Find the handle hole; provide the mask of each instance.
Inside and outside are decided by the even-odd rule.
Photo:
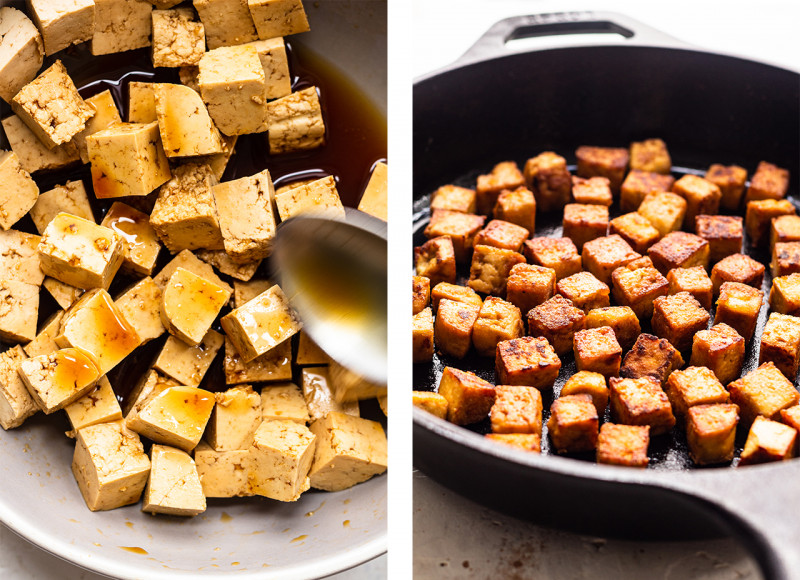
[[[573,35],[581,35],[580,44],[616,44],[622,39],[632,38],[635,34],[631,30],[611,22],[605,21],[593,21],[591,22],[561,22],[528,26],[522,26],[514,30],[505,40],[506,47],[517,49],[533,48],[545,45],[549,48],[554,48],[575,45],[575,38],[568,38]]]

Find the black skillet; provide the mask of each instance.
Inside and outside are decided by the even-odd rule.
[[[800,74],[776,66],[695,49],[618,14],[584,12],[517,17],[497,22],[457,63],[417,81],[414,87],[414,151],[415,245],[420,242],[429,194],[445,182],[469,185],[496,162],[511,159],[521,163],[541,151],[556,150],[574,163],[573,151],[581,144],[623,146],[632,141],[657,136],[667,141],[677,173],[705,170],[712,162],[737,163],[752,172],[762,158],[792,171],[790,194],[796,201],[800,137]],[[732,535],[742,539],[769,579],[800,578],[800,460],[742,468],[691,468],[680,431],[651,444],[652,466],[644,470],[598,465],[584,459],[524,453],[483,439],[484,424],[466,430],[414,409],[414,458],[416,467],[453,490],[496,509],[546,525],[592,534],[637,539],[693,539]],[[517,52],[506,41],[525,37],[609,31],[625,38],[619,45],[587,46]],[[450,361],[437,355],[433,365],[414,365],[414,388],[434,388],[444,365],[453,364],[492,379],[492,363],[486,360]],[[560,216],[539,216],[536,235],[558,234]],[[758,338],[749,347],[744,372],[757,366]],[[575,365],[566,360],[555,393]],[[759,337],[768,311],[763,307],[755,336]],[[763,287],[768,290],[771,281],[768,274]],[[767,255],[750,253],[766,261]]]

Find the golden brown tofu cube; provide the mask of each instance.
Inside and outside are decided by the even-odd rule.
[[[733,254],[716,263],[711,270],[711,279],[715,294],[719,292],[721,285],[726,282],[735,282],[745,284],[760,289],[762,285],[765,269],[764,265],[744,254]]]
[[[729,394],[710,368],[699,366],[691,366],[683,370],[675,370],[667,380],[666,392],[671,404],[675,416],[684,419],[689,408],[698,405],[707,405],[729,402]]]
[[[456,260],[452,240],[448,235],[429,240],[422,245],[414,249],[416,275],[427,277],[434,285],[440,282],[447,282],[454,283],[456,278]]]
[[[740,376],[745,353],[745,339],[732,327],[724,323],[719,323],[706,330],[696,333],[694,337],[690,364],[694,366],[703,366],[709,368],[723,385],[726,385]]]
[[[509,302],[496,297],[490,296],[484,301],[474,325],[472,337],[474,347],[480,356],[494,356],[497,344],[502,341],[509,340],[522,336],[524,328],[519,308]]]
[[[550,417],[547,423],[548,431],[554,446],[559,453],[576,453],[590,451],[596,448],[598,434],[599,418],[591,396],[584,394],[577,394],[560,397],[553,402],[550,411]]]
[[[470,275],[468,286],[481,293],[500,296],[505,295],[507,280],[511,269],[514,265],[525,262],[524,256],[514,251],[485,245],[477,245],[474,250],[470,270]]]
[[[430,279],[423,276],[413,276],[412,281],[412,300],[413,314],[416,314],[428,306],[430,301]]]
[[[541,452],[541,436],[534,434],[506,433],[490,433],[485,435],[486,440],[487,439],[525,451],[534,452]]]
[[[779,418],[780,411],[797,404],[800,399],[798,392],[793,385],[772,362],[766,362],[744,376],[728,385],[731,401],[739,406],[741,419],[747,426],[758,416],[774,419]]]
[[[516,163],[512,161],[507,161],[496,164],[490,174],[483,175],[479,175],[477,179],[476,196],[476,201],[477,213],[484,215],[490,215],[502,190],[512,190],[525,185],[525,180]]]
[[[618,342],[624,351],[632,347],[641,332],[641,327],[638,318],[632,308],[625,306],[614,306],[594,309],[587,313],[584,322],[586,329],[598,328],[606,326],[611,327],[614,332]]]
[[[669,174],[671,170],[671,159],[666,145],[662,139],[648,139],[641,142],[632,142],[630,146],[630,168],[633,170],[639,170],[663,174]]]
[[[653,267],[645,267],[632,270],[625,267],[620,267],[614,271],[612,275],[614,299],[617,303],[631,308],[640,321],[652,318],[654,300],[659,297],[667,295],[669,286],[667,279]]]
[[[589,272],[580,272],[559,281],[556,286],[557,293],[570,300],[577,307],[582,309],[586,313],[595,308],[607,307],[610,303],[609,298],[610,290],[608,286],[599,280]]]
[[[761,161],[758,166],[750,181],[750,185],[746,194],[746,202],[757,200],[770,199],[776,200],[785,198],[788,190],[789,182],[789,171],[767,162]]]
[[[537,237],[524,242],[523,253],[529,261],[537,265],[553,269],[556,273],[557,280],[561,279],[581,271],[582,259],[571,239],[565,237],[559,238]]]
[[[795,380],[800,362],[800,318],[794,316],[777,313],[771,313],[764,328],[761,338],[759,358],[759,364],[770,361],[791,381]]]
[[[479,231],[474,238],[473,246],[486,245],[511,250],[517,252],[521,249],[523,243],[529,236],[528,230],[522,227],[506,221],[496,219],[490,221],[485,228]]]
[[[761,417],[757,417],[751,426],[749,433],[740,457],[739,465],[742,466],[786,460],[795,456],[795,452],[797,437],[797,430],[787,425]]]
[[[745,222],[745,228],[747,236],[752,246],[758,247],[767,242],[769,238],[771,220],[776,217],[783,215],[796,215],[796,210],[789,200],[781,200],[767,199],[748,202],[746,207]]]
[[[569,378],[562,387],[560,392],[560,396],[565,396],[579,394],[587,394],[591,396],[599,417],[602,417],[608,404],[609,393],[606,383],[606,379],[601,373],[583,370],[576,373]]]
[[[664,175],[656,173],[635,170],[631,170],[626,177],[621,186],[620,209],[625,212],[635,212],[639,207],[646,196],[651,193],[656,192],[669,192],[674,184],[675,180],[671,175]]]
[[[707,241],[700,237],[691,233],[675,231],[668,234],[648,249],[647,255],[651,258],[656,269],[665,275],[673,268],[688,268],[696,266],[708,267],[709,261],[709,245]]]
[[[632,467],[646,467],[650,461],[647,454],[650,435],[650,427],[646,425],[641,426],[631,425],[622,425],[610,423],[606,423],[601,426],[597,443],[596,458],[598,463],[618,465]]]
[[[650,425],[650,434],[654,436],[668,432],[676,423],[669,400],[657,379],[650,377],[642,377],[636,379],[611,377],[609,381],[610,385],[610,402],[613,421],[627,425]]]
[[[795,316],[800,316],[800,273],[795,273],[784,276],[774,278],[770,292],[769,299],[770,308],[774,311],[780,313]]]
[[[771,269],[773,278],[800,272],[800,242],[786,242],[784,243],[776,243],[772,252]]]
[[[421,311],[413,316],[412,328],[413,350],[413,362],[431,362],[434,350],[434,319],[430,308],[426,307]]]
[[[676,294],[680,292],[688,292],[707,310],[711,309],[713,298],[713,285],[705,269],[701,265],[689,268],[675,268],[669,271],[667,275],[667,279],[669,283],[669,295]]]
[[[696,216],[703,214],[712,215],[718,213],[722,195],[721,191],[717,185],[696,175],[688,174],[680,178],[673,186],[672,191],[685,199],[687,203],[687,208],[685,216],[685,221],[690,224],[694,223]]]
[[[600,328],[577,331],[574,336],[573,349],[577,370],[581,371],[585,370],[599,373],[607,377],[618,376],[620,370],[622,350],[617,340],[614,331],[609,326]]]
[[[490,412],[492,433],[520,433],[541,435],[542,429],[542,416],[543,406],[541,392],[534,387],[498,385],[495,390],[496,398]]]
[[[452,240],[456,261],[463,262],[467,260],[472,249],[475,235],[483,228],[485,221],[485,216],[446,210],[433,210],[429,223],[424,230],[425,236],[430,239],[443,236],[449,236]]]
[[[710,263],[714,263],[728,256],[742,251],[743,233],[743,219],[739,216],[701,215],[695,217],[695,230],[697,235],[709,242],[709,257]]]
[[[447,411],[447,420],[458,425],[466,425],[480,421],[486,418],[495,400],[496,395],[494,386],[472,373],[449,367],[445,367],[438,388],[438,393],[446,399],[448,404]]]
[[[636,252],[643,253],[647,251],[649,247],[658,241],[661,236],[659,232],[648,220],[638,213],[634,211],[615,218],[609,222],[609,234],[619,234]]]
[[[611,286],[612,273],[615,269],[641,257],[641,255],[634,251],[624,239],[618,235],[614,234],[592,240],[584,245],[582,252],[582,262],[585,269],[607,285]]]
[[[716,309],[714,323],[724,323],[732,327],[747,341],[752,338],[762,304],[764,294],[762,290],[743,284],[735,282],[726,282],[721,285],[719,296],[716,303]]]
[[[628,263],[623,267],[629,270],[634,270],[642,268],[654,268],[654,266],[651,258],[647,256],[643,256]]]
[[[441,209],[466,213],[475,213],[476,209],[476,195],[475,190],[452,185],[446,185],[438,188],[432,195],[430,205],[431,210]]]
[[[613,192],[619,192],[629,161],[629,154],[627,149],[621,148],[582,146],[576,150],[575,155],[577,159],[577,172],[580,177],[589,178],[597,176],[608,178]]]
[[[476,305],[479,309],[482,306],[483,302],[480,296],[471,288],[446,282],[440,282],[434,286],[431,292],[431,305],[434,312],[437,311],[439,303],[442,299],[447,299],[468,304]]]
[[[719,187],[722,194],[721,207],[726,210],[735,210],[739,207],[744,190],[747,177],[747,172],[744,168],[734,165],[726,166],[719,164],[712,164],[709,168],[705,175],[705,179],[713,183]]]
[[[738,408],[735,404],[705,404],[693,406],[688,409],[686,420],[687,438],[690,456],[693,462],[699,465],[706,465],[729,462],[733,459],[736,428],[739,421]]]
[[[684,362],[680,352],[673,347],[666,339],[661,339],[650,334],[643,333],[639,336],[631,350],[626,354],[620,372],[620,377],[633,379],[648,377],[655,379],[660,385],[664,385],[673,371],[682,367]]]
[[[496,352],[495,369],[498,382],[505,385],[518,385],[529,386],[541,389],[551,389],[561,368],[561,362],[553,348],[545,338],[528,336],[498,343]]]
[[[775,218],[771,221],[770,234],[770,248],[773,249],[776,243],[791,242],[795,242],[800,241],[800,216],[792,215],[783,215]]]
[[[512,190],[503,190],[499,195],[494,207],[494,217],[517,225],[526,229],[532,235],[535,230],[536,200],[533,193],[525,187],[519,187]]]
[[[684,222],[687,209],[687,201],[682,197],[672,192],[651,192],[644,198],[636,211],[645,218],[664,236],[673,231],[680,230]]]
[[[524,177],[526,186],[535,196],[539,209],[546,212],[563,208],[570,200],[572,184],[566,161],[563,157],[553,152],[545,152],[527,160],[524,169]]]
[[[780,420],[785,424],[797,430],[800,430],[800,405],[794,405],[794,406],[781,410],[780,415]]]
[[[599,205],[574,204],[568,204],[564,207],[563,226],[563,235],[572,239],[580,252],[586,242],[606,235],[609,223],[609,214],[608,207]]]
[[[556,284],[556,273],[553,269],[535,265],[519,263],[512,267],[507,281],[506,294],[506,299],[519,308],[522,314],[526,316],[531,309],[549,299],[555,294]]]
[[[707,328],[711,316],[689,292],[682,292],[674,295],[658,297],[653,303],[654,307],[652,326],[654,333],[661,338],[666,338],[677,350],[685,351],[691,347],[694,334],[699,331]]]
[[[604,177],[594,177],[587,179],[576,176],[572,176],[572,195],[575,203],[580,204],[600,205],[608,207],[612,205],[613,199],[609,180]]]
[[[557,295],[530,310],[527,315],[528,329],[528,334],[532,336],[543,337],[550,343],[559,355],[570,352],[572,348],[574,333],[584,328],[585,315],[583,310],[575,307],[571,301],[560,295]]]
[[[467,304],[446,299],[442,299],[439,303],[434,328],[436,347],[444,353],[457,358],[463,358],[469,350],[472,343],[473,328],[481,308],[473,304]]]
[[[412,402],[414,406],[422,409],[442,419],[446,419],[448,406],[448,402],[446,398],[438,393],[423,391],[412,391]]]

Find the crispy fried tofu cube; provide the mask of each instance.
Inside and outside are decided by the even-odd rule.
[[[639,378],[610,378],[610,401],[612,413],[612,419],[616,422],[628,425],[650,425],[650,434],[654,436],[668,432],[675,425],[676,421],[667,395],[662,389],[658,379],[646,376]]]
[[[477,245],[474,250],[470,270],[468,286],[481,293],[495,295],[505,295],[507,280],[511,269],[514,265],[525,262],[524,256],[514,251],[485,245]]]
[[[611,327],[615,334],[617,340],[623,350],[627,350],[632,347],[641,332],[641,327],[638,318],[632,308],[625,306],[615,306],[594,309],[587,313],[585,319],[585,328],[589,329],[594,328],[598,328],[606,326]]]
[[[620,370],[622,350],[617,340],[613,329],[609,327],[582,330],[575,333],[574,337],[573,348],[577,369],[598,372],[606,377],[617,376]]]
[[[792,215],[782,215],[771,220],[770,233],[770,248],[773,249],[776,243],[794,242],[800,241],[800,216]]]
[[[572,193],[575,203],[580,204],[600,205],[608,207],[612,205],[613,199],[609,180],[604,177],[594,177],[587,179],[573,175],[572,180]]]
[[[413,346],[413,362],[431,362],[434,350],[434,317],[429,306],[413,316],[412,330]]]
[[[521,433],[542,435],[542,413],[543,407],[541,391],[533,387],[499,385],[495,388],[496,398],[490,412],[492,433]]]
[[[705,175],[705,179],[713,183],[719,187],[722,195],[721,202],[721,207],[726,210],[736,210],[739,206],[744,190],[747,177],[747,171],[743,168],[736,165],[726,166],[719,164],[712,164],[707,171]]]
[[[666,192],[670,191],[675,181],[671,175],[664,175],[657,173],[642,171],[633,169],[629,172],[621,186],[620,206],[622,211],[629,212],[635,212],[639,207],[646,196],[651,193],[656,192]]]
[[[530,452],[541,452],[541,436],[534,434],[506,433],[487,433],[484,438],[506,445]]]
[[[633,425],[621,425],[610,423],[606,423],[601,426],[598,437],[596,455],[598,463],[618,465],[633,467],[647,467],[649,460],[647,453],[650,436],[650,427],[646,425],[639,426]]]
[[[601,373],[585,370],[576,373],[569,378],[562,387],[560,394],[561,397],[571,395],[582,394],[586,394],[590,395],[597,411],[598,416],[602,417],[608,404],[609,393],[606,383],[606,379]]]
[[[609,223],[609,234],[619,234],[636,252],[643,253],[647,251],[649,247],[658,241],[661,236],[660,232],[644,217],[635,211],[630,213],[625,214],[613,219]]]
[[[646,195],[636,211],[650,222],[659,232],[662,236],[681,229],[687,212],[687,201],[676,193],[655,191]]]
[[[777,313],[771,313],[764,328],[761,338],[759,360],[760,364],[766,361],[771,361],[789,380],[794,381],[800,362],[800,318],[794,316]]]
[[[696,215],[695,222],[695,230],[697,235],[707,241],[709,245],[709,263],[715,263],[727,256],[742,252],[743,232],[743,219],[739,216],[705,215]]]
[[[445,367],[439,384],[438,391],[448,402],[447,415],[447,420],[458,425],[466,425],[480,421],[486,417],[494,404],[496,396],[495,386],[469,372],[460,370],[450,367]]]
[[[431,210],[441,209],[466,213],[475,213],[476,207],[476,194],[474,189],[465,188],[453,185],[445,185],[440,187],[432,194],[430,205]]]
[[[582,257],[583,267],[605,284],[611,285],[612,273],[615,269],[641,257],[641,255],[634,251],[624,239],[618,235],[614,234],[589,241],[585,244],[582,251]]]
[[[669,284],[666,278],[653,267],[645,267],[632,270],[625,267],[615,269],[612,275],[614,300],[619,304],[630,307],[641,321],[652,317],[654,300],[659,297],[667,295]]]
[[[496,352],[495,369],[499,383],[506,385],[518,385],[529,386],[541,389],[551,389],[561,368],[561,362],[554,349],[545,338],[528,336],[498,343]]]
[[[481,307],[483,302],[480,296],[471,288],[445,282],[441,282],[436,284],[431,292],[431,305],[434,312],[438,310],[439,303],[443,299],[447,299],[467,304],[472,304]]]
[[[557,280],[561,279],[581,271],[582,259],[571,239],[564,237],[560,238],[536,237],[524,242],[523,252],[527,259],[534,264],[553,269],[556,273]]]
[[[673,268],[689,268],[695,266],[707,267],[709,263],[709,245],[707,241],[696,235],[684,232],[671,232],[648,249],[648,255],[653,261],[654,266],[664,275]]]
[[[750,242],[754,247],[758,247],[768,241],[769,237],[771,220],[776,217],[784,215],[796,215],[796,210],[789,200],[764,199],[748,202],[746,206],[745,223],[746,234]]]
[[[800,273],[794,273],[784,276],[774,278],[770,292],[769,299],[770,308],[776,312],[796,316],[800,315]]]
[[[560,295],[557,295],[530,310],[527,315],[528,329],[531,336],[544,337],[553,347],[558,354],[564,354],[570,352],[572,348],[574,333],[584,328],[585,313],[580,309],[575,307],[571,301]]]
[[[652,321],[652,328],[656,335],[666,339],[679,350],[684,351],[691,346],[694,334],[699,331],[707,328],[711,316],[689,292],[682,292],[674,295],[658,297],[653,303],[654,309]]]
[[[526,315],[532,309],[550,298],[555,294],[556,284],[556,272],[551,268],[529,264],[517,264],[512,267],[507,280],[506,299],[519,308],[522,314]]]
[[[771,419],[777,419],[781,410],[786,409],[800,402],[800,395],[793,385],[772,362],[766,362],[744,376],[728,385],[731,401],[739,406],[741,418],[748,426],[758,415]]]
[[[629,161],[629,154],[627,149],[606,147],[580,146],[575,153],[577,160],[577,172],[579,176],[586,178],[598,176],[608,178],[612,192],[619,192]]]
[[[751,177],[750,184],[745,197],[746,202],[757,200],[769,199],[773,199],[777,200],[785,198],[789,187],[789,171],[772,164],[765,161],[761,161],[758,166],[755,173]]]
[[[442,419],[446,419],[448,407],[448,400],[442,395],[438,393],[423,391],[412,391],[412,402],[414,406],[424,410]]]
[[[428,277],[433,285],[443,282],[454,283],[456,278],[456,261],[452,239],[448,236],[440,236],[429,240],[422,245],[414,249],[416,275]]]
[[[514,339],[523,335],[524,328],[519,308],[509,302],[496,297],[490,296],[483,303],[477,319],[473,325],[472,340],[474,346],[479,355],[486,356],[494,356],[498,342]]]
[[[503,190],[499,194],[493,210],[495,218],[500,219],[515,224],[524,228],[532,235],[535,230],[536,200],[533,193],[525,187],[519,187],[512,190]]]
[[[722,195],[721,191],[717,185],[696,175],[688,174],[680,178],[673,186],[672,191],[685,199],[687,203],[687,208],[685,218],[686,222],[692,224],[697,216],[703,214],[709,215],[718,214]]]
[[[610,305],[609,298],[610,290],[608,286],[599,280],[589,272],[580,272],[561,280],[557,283],[556,288],[558,293],[571,301],[577,307],[583,309],[586,314],[592,309],[606,307]]]
[[[635,379],[643,377],[650,377],[658,381],[660,385],[664,385],[672,372],[682,366],[684,362],[680,352],[672,346],[668,340],[659,338],[650,334],[643,333],[639,336],[631,350],[626,354],[620,372],[620,377]]]
[[[739,421],[738,408],[735,404],[702,404],[693,406],[687,410],[686,420],[687,438],[690,456],[693,462],[699,465],[704,465],[730,462],[733,458],[736,428]]]
[[[739,464],[740,466],[786,460],[795,456],[797,432],[794,428],[762,417],[757,417],[751,426],[746,442],[741,454]]]
[[[719,323],[706,330],[699,331],[694,337],[690,365],[695,366],[700,366],[709,368],[721,383],[725,385],[738,378],[741,372],[745,351],[745,339],[732,327],[724,323]]]
[[[434,334],[437,348],[444,353],[457,358],[463,358],[467,353],[472,343],[473,328],[481,310],[479,306],[446,299],[442,299],[439,304],[434,325]]]
[[[698,405],[727,403],[729,399],[728,393],[710,368],[699,366],[691,366],[683,370],[675,370],[668,378],[665,391],[670,401],[674,414],[680,418],[685,418],[689,408]]]
[[[716,309],[714,323],[724,323],[732,327],[748,342],[753,335],[762,303],[764,294],[762,290],[736,282],[726,282],[721,285],[719,296],[716,303]]]
[[[576,204],[568,204],[564,207],[563,228],[563,235],[573,240],[579,252],[586,242],[606,235],[609,223],[609,214],[608,207],[600,205]]]
[[[688,292],[707,310],[711,309],[713,297],[713,284],[704,267],[699,266],[688,268],[675,268],[670,270],[667,275],[667,279],[669,283],[669,294],[672,295],[682,292]]]
[[[475,236],[473,245],[487,245],[519,252],[523,243],[529,236],[529,231],[522,227],[502,220],[494,219],[489,222],[484,229],[480,230]]]
[[[449,236],[452,241],[456,260],[460,262],[466,261],[474,244],[475,235],[482,229],[486,218],[482,216],[447,210],[433,210],[429,224],[424,229],[424,234],[429,240],[441,236]]]
[[[526,187],[534,194],[539,209],[546,212],[563,208],[569,202],[572,187],[571,176],[568,170],[565,158],[553,152],[547,151],[527,160],[524,169],[524,179]]]
[[[793,273],[800,272],[800,242],[790,242],[780,243],[775,244],[772,254],[771,269],[773,278],[787,275]]]
[[[671,159],[666,145],[662,139],[648,139],[641,142],[632,142],[630,146],[630,168],[633,170],[639,170],[664,174],[669,174],[671,170]]]
[[[590,451],[596,448],[599,428],[599,418],[591,396],[586,394],[571,395],[562,396],[555,400],[551,406],[551,413],[547,424],[550,437],[558,453],[574,453]]]
[[[507,161],[496,164],[489,174],[478,176],[476,187],[476,205],[478,214],[486,215],[490,215],[501,191],[506,190],[512,190],[524,186],[525,180],[522,173],[515,162],[511,161]]]
[[[729,256],[714,265],[711,271],[711,279],[715,293],[718,293],[722,284],[726,282],[736,282],[748,285],[758,289],[761,288],[765,269],[764,265],[744,254],[737,253]]]
[[[800,428],[800,405],[794,405],[794,406],[781,410],[780,415],[780,420],[785,424],[797,430]]]
[[[431,292],[430,279],[423,276],[412,276],[412,302],[413,314],[416,314],[428,306],[430,302]]]

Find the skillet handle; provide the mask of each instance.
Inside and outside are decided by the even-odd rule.
[[[462,65],[519,52],[531,52],[531,47],[516,48],[508,41],[526,38],[605,33],[616,34],[624,38],[624,43],[671,48],[687,48],[688,44],[648,26],[636,20],[619,13],[599,11],[579,11],[538,14],[506,18],[496,23],[457,60],[455,64]]]

